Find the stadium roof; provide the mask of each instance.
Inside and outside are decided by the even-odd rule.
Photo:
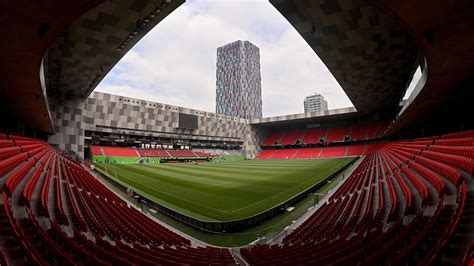
[[[345,108],[341,108],[328,110],[321,112],[314,112],[294,114],[278,116],[261,118],[251,119],[250,124],[257,126],[272,126],[285,125],[307,123],[317,123],[330,121],[335,120],[350,119],[359,117],[360,115],[354,107],[347,107]]]
[[[33,128],[48,132],[54,131],[51,121],[46,95],[61,95],[87,97],[97,85],[131,47],[159,22],[185,1],[181,0],[115,0],[101,1],[95,0],[73,1],[43,1],[19,0],[2,2],[2,27],[1,31],[4,41],[0,43],[0,99],[2,112],[12,114],[11,120],[24,121]]]
[[[415,36],[417,42],[426,60],[426,66],[423,74],[427,80],[422,79],[424,85],[418,94],[400,115],[396,117],[395,122],[388,132],[391,134],[416,128],[420,130],[431,129],[439,134],[451,130],[464,130],[460,125],[473,127],[472,106],[474,99],[473,81],[474,65],[474,1],[456,1],[452,2],[443,0],[429,1],[429,9],[425,1],[416,1],[404,0],[402,1],[376,1],[378,7],[396,18],[399,23]]]
[[[474,69],[472,48],[474,44],[473,1],[447,2],[442,0],[430,1],[428,10],[424,1],[402,0],[398,1],[306,0],[272,0],[273,4],[295,27],[327,66],[353,103],[358,113],[365,114],[396,110],[416,67],[426,61],[426,85],[394,124],[393,131],[410,125],[443,106],[452,106],[456,103],[466,109],[469,105],[464,101],[473,99],[469,85]],[[83,97],[87,96],[128,50],[156,24],[181,4],[184,0],[113,0],[104,2],[95,0],[74,2],[68,1],[43,1],[19,0],[2,2],[2,35],[5,39],[0,45],[0,99],[2,112],[11,114],[12,119],[24,121],[28,126],[49,132],[53,131],[47,103],[46,88],[48,93]],[[154,11],[156,17],[146,22]],[[45,76],[41,75],[43,65]]]
[[[63,30],[50,46],[47,55],[48,59],[47,78],[49,82],[48,87],[48,95],[60,94],[87,97],[114,66],[137,42],[164,18],[185,1],[183,0],[163,1],[141,0],[130,1],[122,0],[105,1],[82,15]]]
[[[411,78],[417,66],[417,60],[419,52],[416,42],[408,32],[399,24],[367,1],[341,0],[337,1],[321,0],[316,1],[310,0],[297,1],[274,0],[270,1],[289,21],[302,36],[325,64],[351,100],[358,112],[368,114],[379,111],[395,110],[402,99]]]

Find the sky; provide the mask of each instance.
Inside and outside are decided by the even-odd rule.
[[[260,48],[263,112],[263,117],[300,113],[304,113],[303,102],[305,97],[316,92],[322,94],[328,102],[329,109],[354,106],[332,75],[314,52],[287,20],[268,1],[252,0],[214,0],[212,1],[188,1],[173,12],[148,33],[139,43],[129,51],[97,87],[98,91],[206,111],[215,112],[216,68],[216,51],[218,47],[237,40],[248,40]]]

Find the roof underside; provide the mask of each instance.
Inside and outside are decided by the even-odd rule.
[[[184,2],[183,0],[136,0],[132,1],[124,0],[111,0],[103,2],[80,17],[63,30],[48,49],[47,80],[48,95],[69,95],[83,97],[87,97],[114,66],[138,41],[171,12]]]
[[[366,1],[338,0],[272,0],[272,4],[282,13],[301,35],[324,63],[339,83],[356,108],[358,112],[365,114],[395,110],[402,98],[417,66],[417,60],[419,52],[417,45],[411,36],[399,25],[381,11]]]

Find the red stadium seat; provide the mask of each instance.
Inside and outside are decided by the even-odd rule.
[[[339,127],[334,127],[328,128],[327,136],[325,140],[327,142],[343,142],[346,135],[350,135],[350,126],[337,126]]]
[[[270,132],[266,138],[264,140],[262,144],[264,146],[268,146],[273,145],[281,139],[283,132]]]
[[[367,137],[367,125],[363,124],[355,124],[351,126],[351,139],[354,140],[365,140]]]
[[[102,156],[104,155],[101,147],[100,146],[90,145],[90,150],[93,155],[98,155]]]
[[[139,155],[135,149],[133,148],[117,147],[107,146],[103,146],[103,148],[105,155],[109,156],[113,156],[132,157],[138,157]]]
[[[172,157],[167,151],[167,150],[162,149],[150,148],[141,148],[137,150],[142,157],[159,157],[163,158]]]
[[[302,142],[303,144],[318,143],[320,140],[320,138],[326,139],[327,129],[325,128],[309,128],[305,131]]]
[[[275,150],[275,151],[271,156],[270,158],[276,159],[279,158],[287,158],[285,159],[293,158],[298,149],[281,149],[279,150]]]
[[[459,223],[467,199],[466,183],[461,176],[456,164],[472,162],[460,160],[469,158],[456,154],[466,149],[451,149],[459,145],[441,145],[438,151],[425,150],[423,145],[433,146],[416,140],[409,142],[395,142],[368,146],[362,145],[337,147],[265,150],[259,154],[260,158],[312,158],[367,153],[360,163],[322,206],[312,215],[283,239],[280,245],[266,245],[241,248],[240,253],[248,264],[276,264],[289,261],[293,263],[350,263],[355,257],[367,264],[392,263],[405,263],[416,254],[427,254],[416,259],[426,263],[436,261],[438,252],[443,248]],[[96,179],[78,163],[65,158],[46,146],[39,148],[31,146],[25,151],[0,162],[6,177],[0,215],[4,214],[8,227],[3,229],[18,240],[19,249],[26,255],[26,261],[35,264],[46,264],[54,262],[68,264],[79,262],[101,265],[120,264],[131,264],[150,265],[158,263],[169,264],[235,264],[234,259],[227,249],[204,247],[193,247],[189,240],[156,223],[128,204]],[[453,211],[442,207],[447,194],[452,192],[445,185],[449,181],[456,190],[451,196],[456,198],[457,208]],[[51,230],[46,229],[39,221],[31,203],[33,198],[40,199],[36,212],[45,217],[50,225]],[[13,203],[16,209],[24,203],[26,218],[20,224],[11,208]],[[427,206],[434,206],[434,214],[430,216],[422,215],[422,209]],[[71,238],[59,224],[69,224],[75,234]],[[0,254],[0,262],[8,261],[8,257],[13,255],[8,251]],[[22,201],[12,201],[12,196],[19,189]],[[96,242],[89,240],[81,231],[94,236]],[[39,182],[41,173],[44,173],[44,182]],[[438,242],[431,241],[435,235]],[[423,200],[417,203],[417,196]],[[403,219],[411,215],[413,219]]]
[[[285,145],[292,145],[296,143],[298,141],[296,140],[301,140],[302,137],[304,132],[303,130],[296,130],[294,131],[290,131],[284,132],[283,136],[281,137],[280,144]]]

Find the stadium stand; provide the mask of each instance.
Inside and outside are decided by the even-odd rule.
[[[340,157],[345,156],[346,151],[347,147],[345,146],[340,146],[336,147],[327,147],[323,148],[320,154],[321,159],[322,158],[327,157]]]
[[[421,140],[391,142],[375,146],[374,152],[367,155],[347,179],[321,207],[301,225],[284,238],[282,244],[256,246],[241,249],[242,256],[251,264],[278,264],[283,261],[298,264],[302,263],[341,264],[359,262],[365,265],[384,264],[404,264],[410,261],[425,265],[441,259],[441,251],[448,246],[448,240],[452,237],[461,219],[468,198],[466,181],[461,176],[463,167],[454,168],[448,160],[424,158],[425,150],[435,139]],[[462,154],[457,156],[473,156],[465,151],[474,149],[471,136],[469,140],[461,143],[472,144],[461,150]],[[439,153],[445,155],[455,151],[443,148]],[[460,135],[470,136],[472,131]],[[470,255],[464,254],[465,259]]]
[[[327,135],[325,141],[328,142],[339,142],[344,141],[345,136],[351,135],[350,134],[350,126],[337,126],[339,127],[334,127],[328,128],[328,130]]]
[[[2,167],[4,183],[0,208],[2,238],[8,237],[10,244],[2,250],[1,262],[7,265],[23,264],[27,261],[32,264],[71,264],[82,263],[103,265],[118,264],[122,265],[127,264],[153,265],[160,264],[236,264],[228,249],[208,247],[194,247],[189,240],[171,231],[152,220],[128,204],[97,180],[79,164],[59,154],[47,144],[41,143],[41,149],[21,152],[21,160],[16,161],[15,169]],[[31,200],[38,197],[41,203]],[[42,185],[42,189],[34,189]],[[124,150],[118,150],[122,155]]]
[[[292,131],[284,132],[280,141],[280,144],[285,145],[291,145],[295,144],[299,139],[300,141],[304,133],[304,131],[302,130],[294,130],[296,131]]]
[[[106,74],[152,29],[182,4],[184,0],[135,1],[42,1],[19,0],[2,2],[2,48],[0,70],[2,120],[0,129],[37,136],[50,142],[12,134],[0,134],[0,265],[232,265],[288,265],[474,265],[474,187],[474,130],[420,138],[415,137],[474,128],[472,113],[473,50],[474,44],[473,1],[389,1],[274,0],[269,3],[296,29],[338,82],[354,106],[313,113],[246,119],[162,104],[94,91]],[[344,173],[321,202],[283,232],[272,239],[260,238],[258,244],[232,248],[211,247],[183,235],[156,221],[121,197],[89,169],[83,167],[84,148],[92,142],[121,140],[129,133],[139,144],[185,139],[203,141],[198,147],[213,146],[242,150],[246,158],[253,158],[260,144],[264,149],[256,158],[319,158],[330,156],[364,155],[349,172]],[[136,149],[111,147],[109,154],[100,146],[96,156],[133,161],[141,156]],[[196,136],[180,126],[180,114],[195,114],[199,124]],[[173,162],[180,162],[179,156],[200,156],[195,151],[166,151]],[[340,128],[305,128],[321,124],[347,124]],[[373,119],[388,121],[352,126],[348,121],[368,121]],[[301,137],[282,129],[304,128]],[[254,143],[264,131],[269,134],[262,143]],[[416,85],[412,93],[406,88]]]
[[[443,148],[438,151],[430,151],[431,144],[446,138],[422,140],[387,142],[378,144],[317,148],[266,150],[261,153],[270,158],[297,158],[305,154],[309,157],[338,156],[348,153],[369,152],[342,184],[315,212],[278,244],[241,248],[240,253],[249,264],[274,264],[283,262],[300,263],[348,263],[357,259],[365,264],[404,263],[414,258],[422,264],[436,261],[454,234],[463,214],[468,198],[466,181],[462,176],[466,168],[456,164],[458,156],[465,158],[472,172],[472,137],[462,137],[442,147],[464,147],[460,149]],[[17,155],[0,161],[0,168],[4,182],[0,209],[2,236],[9,237],[14,244],[2,250],[2,260],[14,264],[27,261],[40,264],[81,262],[85,263],[106,264],[104,257],[116,264],[182,263],[187,264],[235,264],[234,259],[228,249],[192,246],[189,240],[156,223],[128,204],[97,180],[79,164],[59,154],[46,143],[28,139],[40,147],[29,147],[29,141]],[[451,157],[429,157],[434,153]],[[11,148],[2,146],[0,153]],[[92,235],[96,241],[91,240],[87,235]],[[123,254],[119,258],[111,254]]]
[[[320,138],[326,139],[327,130],[325,127],[324,129],[318,128],[312,128],[310,129],[306,129],[306,131],[305,131],[302,143],[305,144],[314,143],[318,143],[320,140]]]
[[[169,150],[168,153],[169,153],[171,157],[198,157],[193,151],[189,150]]]
[[[262,146],[271,146],[276,144],[279,145],[292,145],[297,144],[297,141],[300,140],[299,144],[312,144],[320,142],[321,137],[326,142],[341,142],[345,140],[345,136],[349,136],[351,140],[363,140],[380,138],[382,136],[383,130],[387,126],[383,123],[370,123],[368,124],[354,124],[345,126],[341,126],[324,128],[311,128],[300,130],[270,132],[262,143]]]
[[[163,149],[149,148],[140,148],[139,147],[138,152],[142,157],[172,157],[167,151]]]
[[[295,153],[294,158],[318,158],[322,150],[322,148],[304,148],[300,149],[297,149],[299,150]]]
[[[281,158],[285,158],[290,159],[288,158],[293,158],[298,149],[278,149],[280,150],[275,150],[275,151],[271,156],[270,158],[276,158],[274,159]]]
[[[352,145],[347,147],[347,153],[344,155],[349,156],[354,156],[361,155],[365,154],[366,148],[367,150],[367,145]]]
[[[130,157],[138,157],[139,155],[135,149],[133,148],[119,147],[107,146],[103,146],[103,148],[105,155],[110,156]]]
[[[267,146],[273,145],[278,142],[281,138],[282,136],[282,132],[272,132],[268,134],[268,135],[264,140],[262,144],[262,145]]]
[[[367,139],[367,132],[368,128],[367,125],[363,124],[355,124],[351,126],[351,139],[354,140],[362,140]]]
[[[258,159],[272,158],[270,157],[274,154],[275,150],[271,149],[273,150],[264,150],[259,153],[256,157]]]
[[[385,124],[380,122],[378,123],[374,123],[369,125],[367,129],[367,136],[366,134],[367,139],[371,139],[379,137],[383,134],[383,130],[388,126]]]
[[[101,147],[100,146],[90,145],[90,150],[93,155],[98,155],[103,156],[104,154]]]
[[[291,149],[277,149],[263,150],[255,157],[258,159],[266,159],[289,158],[319,158],[334,157],[351,156],[364,155],[368,145],[354,145],[352,146],[320,147],[307,148]]]
[[[195,155],[196,154],[197,157],[214,157],[219,155],[215,155],[210,153],[198,151],[193,151]]]
[[[138,161],[138,156],[145,157],[154,157],[153,162],[157,162],[158,158],[209,158],[217,156],[210,153],[199,151],[194,152],[190,150],[168,150],[156,148],[128,148],[105,146],[98,146],[90,145],[91,151],[95,161],[105,161],[123,163],[134,163]],[[105,153],[105,157],[101,155],[102,149]],[[0,158],[2,155],[0,153]]]

